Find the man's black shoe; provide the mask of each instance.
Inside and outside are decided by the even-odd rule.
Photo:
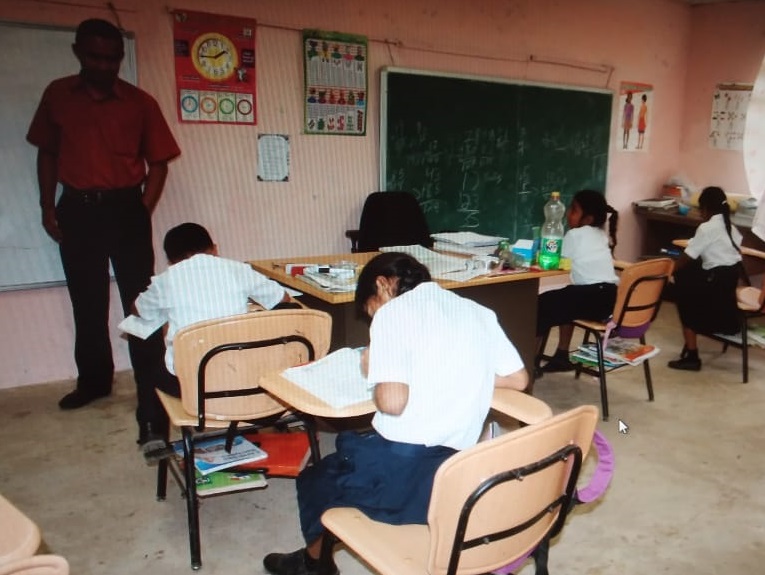
[[[63,397],[58,404],[61,410],[72,410],[77,409],[86,405],[97,399],[111,395],[111,390],[97,393],[87,393],[81,390],[76,389]]]
[[[319,571],[319,561],[308,556],[306,550],[303,548],[291,553],[273,553],[269,554],[264,558],[263,563],[266,570],[274,575],[318,575]],[[332,575],[338,575],[339,571],[334,563],[330,567],[329,573]]]

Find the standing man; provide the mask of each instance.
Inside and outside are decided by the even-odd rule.
[[[168,170],[167,164],[181,152],[155,100],[148,94],[117,77],[124,54],[123,34],[112,24],[99,19],[89,19],[78,25],[73,51],[81,66],[80,74],[54,80],[45,90],[26,137],[38,149],[37,168],[43,227],[58,244],[72,306],[76,333],[74,354],[78,370],[77,388],[59,400],[61,410],[77,409],[111,393],[114,368],[109,333],[109,265],[111,261],[125,315],[129,314],[134,299],[149,285],[154,269],[151,215],[162,193]],[[164,349],[160,330],[145,341],[129,336],[129,350],[137,388],[138,402],[139,444],[164,433],[159,403],[154,391],[154,369],[162,364]],[[64,186],[57,205],[54,200],[58,181]]]

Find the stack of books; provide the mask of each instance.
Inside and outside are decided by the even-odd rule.
[[[201,441],[195,444],[195,470],[197,493],[201,497],[232,491],[266,487],[267,481],[264,472],[245,470],[236,470],[230,469],[239,465],[246,464],[266,459],[268,454],[250,441],[238,435],[234,440],[230,453],[225,450],[225,436]],[[172,445],[179,466],[183,468],[183,446],[181,441],[176,441]]]
[[[605,368],[610,369],[626,365],[638,365],[659,353],[660,349],[651,345],[643,344],[636,340],[613,337],[608,340],[603,355]],[[588,343],[580,346],[570,354],[570,361],[581,364],[587,367],[598,367],[596,343]]]
[[[496,249],[500,241],[504,241],[508,239],[504,237],[490,236],[468,231],[461,232],[446,232],[431,234],[431,236],[434,241],[434,248],[440,251],[444,251],[469,255],[491,255]]]

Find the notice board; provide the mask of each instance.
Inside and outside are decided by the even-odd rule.
[[[531,227],[543,223],[543,206],[552,191],[559,190],[567,206],[576,191],[587,188],[605,192],[613,95],[610,91],[557,86],[513,83],[499,79],[437,74],[423,71],[386,67],[381,76],[381,190],[409,190],[418,198],[432,232],[467,230],[514,239],[531,238]]]

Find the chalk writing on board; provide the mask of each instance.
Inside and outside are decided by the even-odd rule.
[[[552,190],[558,190],[567,201],[576,191],[585,187],[605,191],[613,95],[609,93],[556,87],[514,84],[474,78],[441,76],[402,70],[387,70],[383,73],[385,106],[381,119],[386,129],[382,146],[385,160],[381,170],[382,189],[410,191],[418,198],[432,232],[468,230],[515,239],[531,237],[531,227],[542,224],[544,203]]]

